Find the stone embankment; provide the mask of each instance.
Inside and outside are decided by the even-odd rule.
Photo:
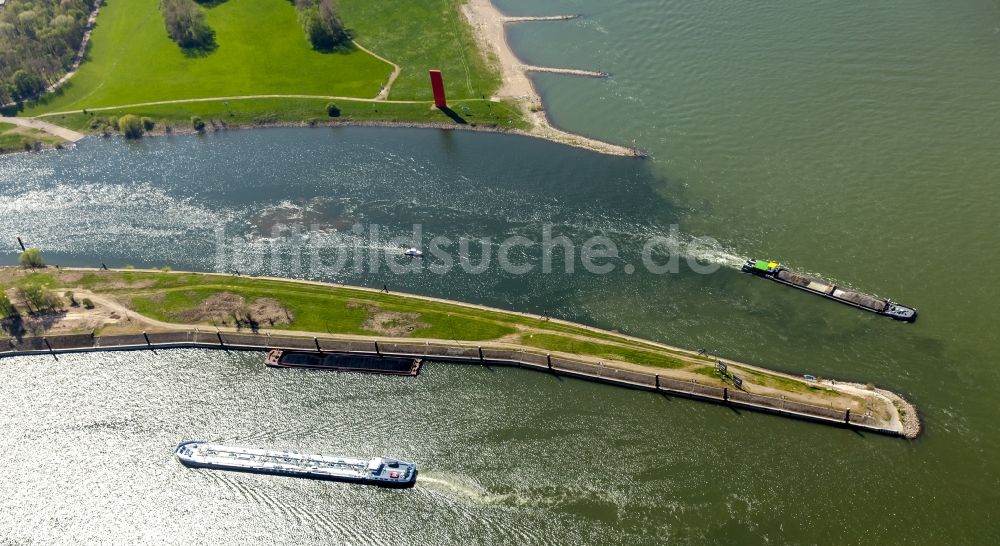
[[[869,416],[749,393],[738,389],[722,388],[663,377],[658,374],[640,372],[524,349],[518,350],[459,342],[409,343],[374,339],[370,341],[326,336],[313,338],[264,334],[195,330],[101,336],[86,334],[10,339],[0,347],[0,358],[27,355],[50,355],[58,360],[58,354],[69,353],[129,350],[157,350],[189,348],[262,351],[272,349],[285,349],[419,358],[432,361],[481,365],[510,365],[560,375],[703,401],[735,408],[768,413],[802,420],[899,437],[914,438],[921,432],[915,409],[901,398],[891,393],[900,411],[902,424],[899,428],[887,428]]]

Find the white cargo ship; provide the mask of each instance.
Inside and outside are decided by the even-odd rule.
[[[339,481],[398,488],[413,487],[418,472],[414,463],[379,457],[369,459],[341,457],[257,448],[237,447],[198,441],[186,441],[177,446],[175,454],[181,463],[189,467],[237,471],[324,480]]]

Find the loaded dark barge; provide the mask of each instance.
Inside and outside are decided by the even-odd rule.
[[[281,350],[273,350],[268,353],[265,363],[268,367],[281,368],[295,368],[334,371],[372,373],[393,375],[416,376],[422,364],[422,359],[417,358],[382,355],[371,355],[329,352],[324,352]]]
[[[848,289],[840,288],[830,281],[793,272],[776,262],[750,259],[741,267],[742,271],[833,300],[861,309],[902,321],[909,322],[915,322],[917,315],[916,309],[901,305],[888,299],[881,299],[874,296]]]

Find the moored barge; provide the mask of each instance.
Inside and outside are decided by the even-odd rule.
[[[793,272],[776,262],[772,261],[750,259],[741,267],[742,271],[852,306],[864,310],[905,322],[912,322],[916,320],[917,314],[916,309],[899,304],[888,299],[884,299],[852,290],[839,287],[830,281]]]
[[[340,457],[314,454],[310,455],[297,452],[228,446],[198,441],[187,441],[176,446],[175,455],[182,464],[188,467],[224,470],[353,483],[398,488],[412,487],[416,482],[417,472],[416,464],[388,458],[377,457],[369,459]]]
[[[269,351],[264,363],[269,367],[280,368],[296,368],[320,370],[355,372],[416,376],[419,372],[423,359],[408,357],[349,353],[279,350]]]

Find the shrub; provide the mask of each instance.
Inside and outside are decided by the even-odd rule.
[[[147,132],[152,130],[155,128],[156,122],[152,119],[148,117],[142,117],[141,120],[143,127]]]
[[[144,126],[142,120],[137,116],[130,114],[121,117],[119,121],[120,128],[125,137],[129,139],[136,139],[141,138],[144,132]]]
[[[71,291],[67,291],[64,293],[64,297],[70,302],[70,306],[75,307],[79,305],[79,304],[75,299],[75,294]]]
[[[191,50],[210,50],[215,48],[215,34],[206,22],[202,10],[191,0],[161,0],[160,7],[168,34],[181,48]]]
[[[118,131],[120,128],[119,122],[119,118],[115,117],[116,116],[112,116],[108,118],[108,124],[113,130]]]
[[[19,264],[23,267],[37,268],[44,267],[44,262],[39,248],[29,248],[20,254],[19,259]]]
[[[205,123],[201,118],[197,116],[193,116],[191,119],[192,125],[195,130],[199,132],[203,132],[205,128]]]
[[[33,310],[36,311],[40,311],[46,308],[49,300],[48,299],[45,292],[38,286],[26,286],[17,288],[18,295],[28,308],[29,312]]]
[[[10,300],[5,291],[0,290],[0,318],[6,318],[18,315],[18,313],[15,307]]]
[[[326,106],[326,111],[329,117],[338,117],[341,115],[341,111],[338,106],[334,103],[328,103]]]
[[[173,269],[169,266],[163,266],[161,269],[162,272],[167,273],[171,272],[172,270]]]
[[[95,306],[92,300],[88,298],[83,298],[81,302],[84,307],[85,308],[89,310],[94,308]]]

